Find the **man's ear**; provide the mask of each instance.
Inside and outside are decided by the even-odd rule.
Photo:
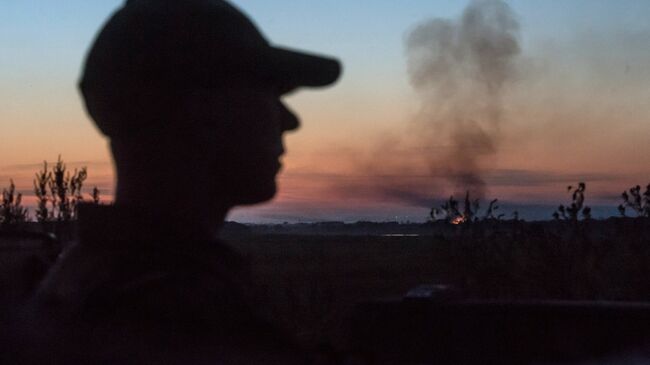
[[[151,87],[141,87],[120,88],[116,86],[100,88],[89,88],[82,85],[80,89],[85,103],[86,110],[102,133],[110,137],[134,134],[144,134],[148,131],[155,131],[165,124],[178,118],[180,96],[176,91],[159,89]]]
[[[225,146],[233,142],[231,137],[236,124],[236,115],[231,102],[226,95],[215,95],[215,92],[211,90],[194,90],[185,92],[181,98],[181,103],[177,110],[183,114],[177,117],[185,121],[187,130],[193,135],[206,143],[210,144],[214,147]]]

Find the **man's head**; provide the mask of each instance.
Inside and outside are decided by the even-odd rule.
[[[248,18],[223,0],[129,0],[105,25],[88,54],[80,85],[87,109],[101,131],[110,138],[120,180],[134,178],[138,182],[150,175],[158,179],[182,167],[186,182],[198,182],[197,186],[211,184],[220,190],[206,194],[219,194],[231,205],[256,203],[270,199],[275,193],[275,176],[280,168],[278,159],[283,152],[282,133],[298,127],[298,120],[281,101],[281,95],[301,86],[324,86],[333,83],[340,75],[340,64],[335,60],[271,46]]]

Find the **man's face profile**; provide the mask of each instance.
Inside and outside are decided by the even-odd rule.
[[[192,148],[197,151],[205,151],[206,155],[201,156],[197,154],[196,158],[206,160],[209,164],[205,170],[219,181],[220,188],[225,190],[232,199],[231,205],[252,204],[267,201],[276,194],[276,177],[281,168],[280,158],[285,152],[283,137],[285,132],[297,129],[299,125],[298,118],[287,107],[281,99],[288,89],[262,82],[242,81],[225,87],[193,90],[187,97],[185,108],[187,122],[191,123],[192,137],[187,141],[178,141],[187,148]]]

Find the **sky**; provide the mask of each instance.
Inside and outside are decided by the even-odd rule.
[[[279,178],[280,192],[274,201],[260,206],[234,210],[229,219],[247,222],[303,222],[323,220],[376,220],[423,221],[432,205],[463,189],[447,180],[439,160],[454,161],[448,155],[450,122],[423,112],[450,102],[415,89],[409,71],[408,37],[419,25],[439,17],[456,23],[470,1],[416,0],[361,0],[350,2],[327,0],[240,0],[231,2],[250,15],[272,43],[337,56],[344,65],[344,76],[333,88],[300,91],[285,99],[302,120],[302,129],[287,136],[284,169]],[[499,198],[510,211],[517,209],[530,219],[550,217],[554,205],[569,202],[566,186],[584,180],[588,187],[587,201],[601,216],[615,212],[620,192],[633,185],[650,183],[650,23],[650,2],[643,0],[511,0],[507,2],[519,26],[516,36],[520,50],[513,62],[513,73],[499,93],[500,126],[493,132],[495,151],[478,162],[485,185],[484,199]],[[11,177],[30,203],[32,177],[44,160],[55,161],[60,154],[71,168],[88,166],[87,192],[96,184],[109,202],[115,182],[108,144],[86,116],[75,86],[87,48],[103,22],[123,2],[115,0],[1,0],[0,11],[0,187],[8,185]],[[453,103],[470,109],[482,102],[479,98]],[[471,87],[475,81],[463,76],[461,82]]]

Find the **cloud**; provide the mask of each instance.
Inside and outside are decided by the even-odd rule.
[[[447,197],[451,194],[463,194],[463,191],[451,191],[439,188],[446,177],[442,174],[404,174],[364,173],[350,174],[320,173],[314,172],[313,173],[288,173],[283,177],[288,185],[297,187],[307,185],[306,181],[319,181],[318,191],[304,191],[303,194],[312,194],[311,198],[316,202],[321,196],[328,200],[335,200],[350,205],[361,202],[368,202],[398,204],[420,207],[432,207],[436,201]],[[581,181],[589,184],[602,183],[615,183],[621,181],[625,176],[611,174],[587,172],[583,173],[560,173],[556,172],[519,169],[498,169],[485,173],[485,180],[489,189],[496,191],[506,191],[519,188],[533,188],[542,192],[546,188],[555,188],[558,184],[563,186],[557,191],[557,195],[560,199],[566,185],[574,185]]]
[[[579,182],[592,182],[615,181],[620,180],[621,176],[617,175],[601,173],[561,173],[546,171],[539,171],[515,169],[499,169],[491,172],[487,174],[486,179],[488,186],[493,187],[499,187],[528,186],[533,187],[552,184],[562,183],[575,184]]]
[[[112,167],[112,163],[108,161],[64,161],[65,165],[70,168],[87,167],[90,169],[96,168],[97,169],[104,169]],[[36,172],[43,168],[43,162],[38,163],[22,164],[6,165],[1,168],[3,172]],[[56,164],[56,160],[48,161],[48,167],[50,168]]]

